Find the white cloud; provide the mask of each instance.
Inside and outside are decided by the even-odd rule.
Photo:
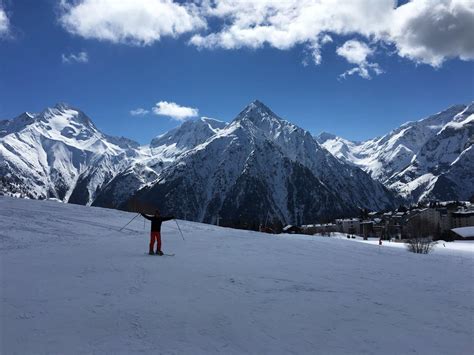
[[[402,6],[395,10],[392,24],[390,28],[390,40],[394,42],[400,56],[408,58],[416,62],[428,64],[438,68],[445,60],[458,57],[463,60],[474,60],[474,0],[416,0]]]
[[[338,77],[346,79],[348,75],[349,76],[357,74],[358,75],[365,79],[371,79],[372,77],[370,73],[372,72],[378,75],[382,74],[384,72],[377,63],[363,63],[358,66],[348,70],[341,74],[341,75]]]
[[[110,41],[116,43],[124,43],[136,45],[148,45],[160,40],[162,36],[176,37],[184,33],[207,27],[206,22],[198,13],[198,8],[192,3],[180,4],[171,0],[81,0],[74,1],[61,0],[62,13],[60,19],[61,24],[70,33],[84,37]]]
[[[160,40],[162,36],[175,37],[188,33],[190,45],[205,49],[219,48],[228,49],[272,47],[283,51],[302,44],[306,57],[302,62],[307,65],[311,62],[317,65],[322,63],[324,46],[336,36],[345,37],[355,36],[372,44],[370,49],[378,54],[394,49],[398,55],[418,63],[425,63],[437,68],[450,58],[474,60],[474,0],[412,0],[400,6],[397,0],[188,0],[61,0],[61,10],[60,22],[69,32],[83,37],[137,45],[149,45]],[[365,77],[382,72],[375,62],[364,66],[354,63],[358,66],[347,71],[346,75],[358,74]],[[345,56],[348,61],[364,53],[355,51]]]
[[[62,54],[62,62],[67,64],[74,63],[87,63],[89,60],[88,52],[82,51],[76,54],[72,53],[68,54]]]
[[[366,43],[355,40],[350,40],[345,42],[342,46],[337,48],[336,53],[344,58],[350,63],[358,65],[367,62],[367,57],[373,54],[373,50]]]
[[[327,35],[347,36],[356,34],[370,40],[376,47],[384,43],[394,45],[399,55],[417,62],[438,66],[451,57],[465,60],[474,59],[474,0],[413,0],[397,8],[397,0],[356,0],[346,1],[322,0],[216,0],[204,2],[202,10],[207,18],[212,18],[222,22],[218,29],[206,34],[198,33],[191,37],[190,43],[200,48],[214,48],[235,49],[243,47],[259,48],[265,45],[284,50],[299,44],[305,45],[315,64],[320,64],[322,60],[322,48],[326,42],[322,39]],[[375,62],[369,66],[353,68],[346,75],[357,74],[366,77],[371,68],[377,75],[381,70]],[[354,52],[353,55],[364,54]]]
[[[173,102],[161,101],[157,103],[153,109],[153,112],[157,115],[167,116],[179,121],[183,121],[188,118],[197,117],[199,112],[198,109],[189,107],[181,106]]]
[[[1,6],[1,2],[0,4],[0,37],[8,34],[10,30],[10,23],[5,11]]]
[[[143,108],[136,108],[138,109],[131,110],[130,113],[133,116],[143,116],[148,114],[149,112],[150,111]]]
[[[197,34],[191,38],[191,43],[199,47],[209,48],[218,47],[230,49],[244,47],[258,48],[266,44],[279,49],[287,49],[299,44],[305,44],[313,47],[327,43],[325,35],[330,33],[344,35],[352,33],[359,33],[366,37],[381,33],[383,28],[380,24],[389,20],[391,12],[395,5],[393,0],[359,0],[343,1],[336,3],[332,0],[262,0],[258,1],[248,0],[217,0],[212,2],[205,2],[205,12],[207,17],[212,17],[222,20],[223,24],[220,30],[205,35]]]
[[[365,43],[357,40],[350,40],[345,42],[342,46],[337,48],[336,53],[340,56],[344,57],[349,63],[357,65],[357,66],[344,72],[340,77],[345,78],[352,75],[357,74],[365,79],[371,79],[370,71],[378,75],[382,74],[384,72],[377,63],[371,63],[366,59],[370,56],[374,54],[374,50]]]

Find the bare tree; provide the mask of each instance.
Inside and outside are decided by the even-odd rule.
[[[437,232],[437,226],[433,223],[425,219],[415,216],[408,221],[406,230],[408,238],[406,243],[408,250],[414,253],[427,254],[432,251],[436,243],[433,239]]]

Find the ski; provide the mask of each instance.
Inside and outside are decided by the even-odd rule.
[[[164,254],[160,256],[171,256],[169,257],[175,256],[174,252],[173,254],[162,253]],[[145,253],[145,255],[159,255],[157,254],[153,254]]]

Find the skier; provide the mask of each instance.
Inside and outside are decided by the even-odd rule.
[[[154,244],[156,239],[157,244],[156,255],[163,255],[163,252],[161,250],[161,228],[162,222],[174,219],[174,216],[160,216],[159,210],[156,210],[154,215],[151,216],[141,213],[143,217],[152,222],[151,225],[150,241],[149,248],[149,255],[154,255]]]

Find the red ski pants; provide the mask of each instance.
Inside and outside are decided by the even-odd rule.
[[[160,251],[161,251],[161,236],[160,232],[154,232],[152,231],[150,235],[150,245],[149,243],[150,250],[153,250],[155,242],[156,239],[157,245],[157,250]]]

